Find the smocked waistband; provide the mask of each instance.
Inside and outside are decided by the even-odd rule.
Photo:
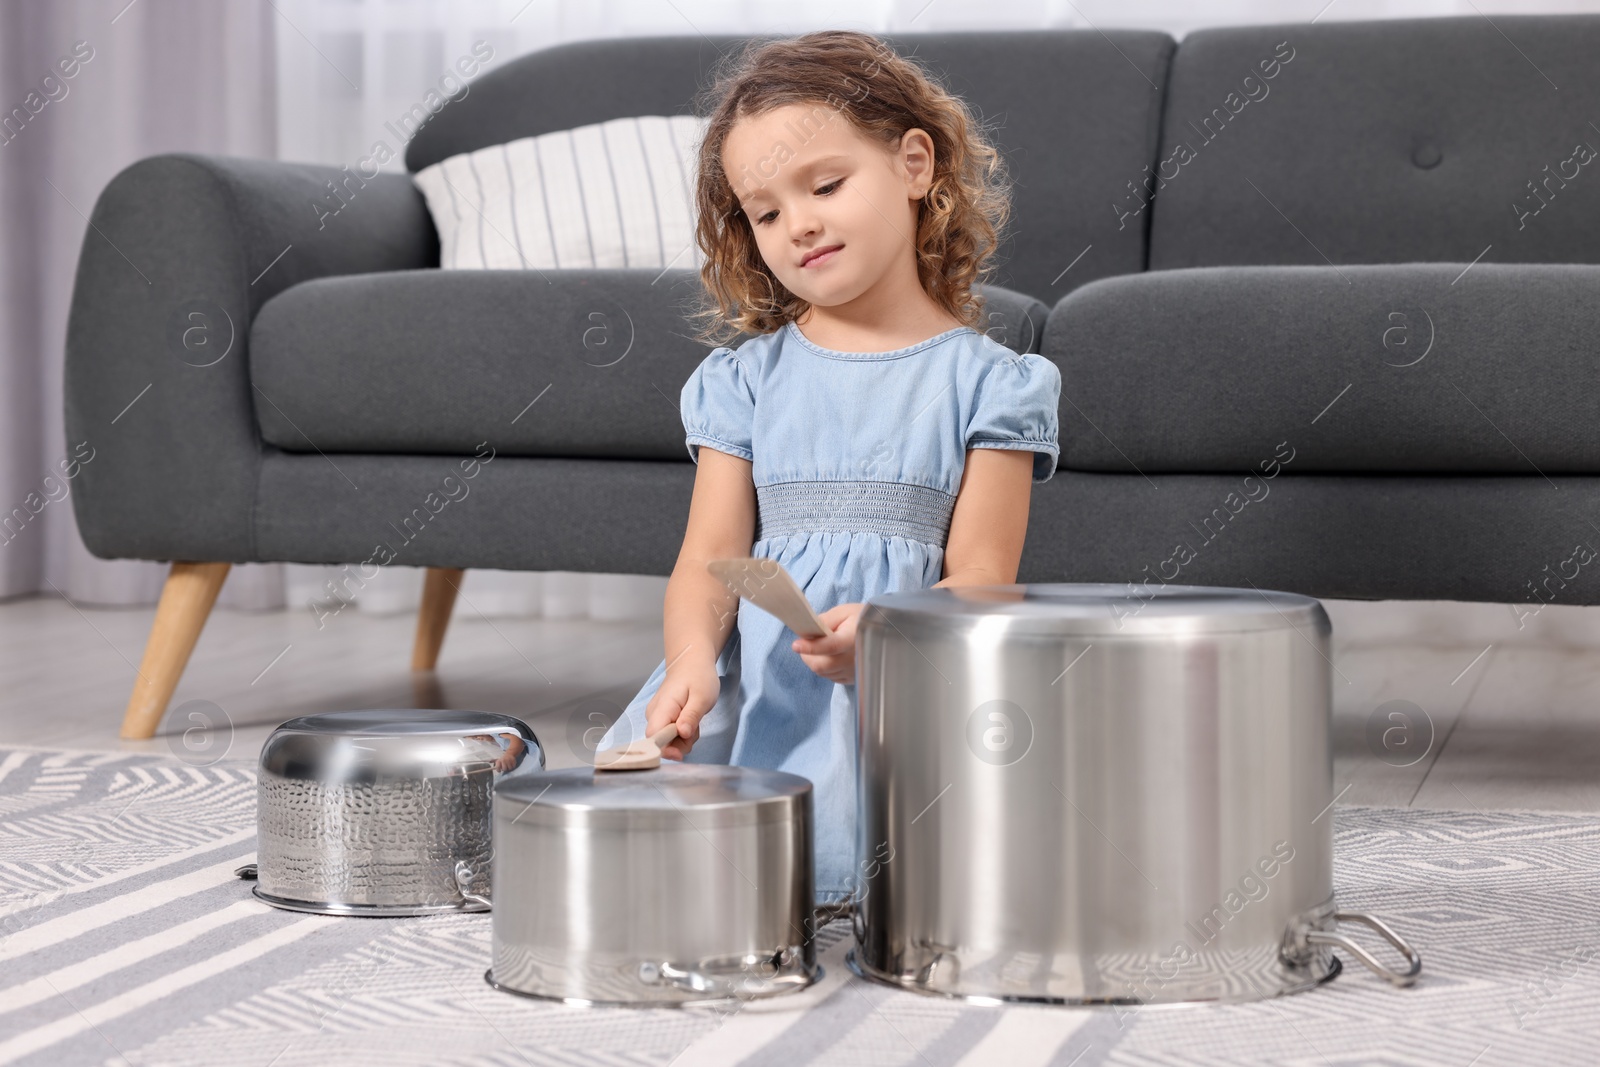
[[[885,537],[899,537],[945,547],[956,497],[933,487],[893,482],[848,480],[785,481],[756,487],[758,508],[756,540],[822,532],[869,532]]]

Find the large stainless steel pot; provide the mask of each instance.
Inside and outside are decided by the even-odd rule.
[[[496,989],[583,1004],[677,1006],[694,1001],[765,997],[804,988],[820,977],[812,935],[824,919],[813,916],[812,785],[806,778],[773,770],[664,760],[657,769],[601,772],[584,767],[511,775],[495,788],[493,958],[487,978]]]
[[[1319,601],[1291,594],[1245,589],[1057,584],[926,589],[873,597],[858,622],[860,856],[867,858],[850,964],[859,974],[913,990],[976,998],[1070,1004],[1251,1000],[1306,989],[1339,973],[1331,945],[1340,945],[1400,985],[1414,978],[1421,961],[1391,930],[1370,916],[1336,910],[1333,892],[1330,623]],[[1334,928],[1339,917],[1368,922],[1408,958],[1408,971],[1391,971]]]
[[[258,849],[255,894],[269,904],[290,910],[347,915],[391,916],[488,909],[491,886],[491,798],[495,779],[523,764],[531,753],[542,768],[544,753],[529,726],[512,716],[453,710],[376,709],[319,714],[288,720],[271,733],[260,754],[258,781]]]

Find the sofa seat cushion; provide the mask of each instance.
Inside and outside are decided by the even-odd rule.
[[[1064,297],[1050,312],[1041,350],[1062,369],[1061,468],[1097,472],[1252,472],[1285,460],[1292,472],[1416,472],[1539,475],[1600,472],[1600,393],[1595,386],[1600,314],[1600,266],[1575,264],[1414,264],[1349,266],[1245,266],[1178,269],[1098,280]]]
[[[548,272],[497,270],[418,270],[326,278],[293,286],[262,305],[249,332],[249,360],[254,406],[264,442],[287,452],[474,455],[484,442],[508,455],[646,459],[688,462],[680,413],[681,388],[710,349],[694,339],[687,315],[699,297],[698,274],[689,270],[574,269]],[[1031,297],[986,285],[986,333],[1016,351],[1037,352],[1049,308]]]

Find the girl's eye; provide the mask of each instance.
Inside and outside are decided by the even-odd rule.
[[[816,190],[814,195],[825,196],[832,195],[846,180],[841,178]],[[760,216],[755,220],[758,225],[768,224],[778,213],[774,210]]]

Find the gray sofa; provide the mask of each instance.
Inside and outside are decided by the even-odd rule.
[[[1600,447],[1586,438],[1600,413],[1591,371],[1600,315],[1600,169],[1581,157],[1600,144],[1600,16],[1502,16],[1224,28],[1187,35],[1108,30],[889,35],[993,120],[1016,181],[1016,219],[991,296],[993,337],[1061,366],[1061,456],[1056,476],[1036,488],[1019,580],[1250,584],[1328,597],[1600,602],[1600,581],[1574,546],[1600,545]],[[686,270],[438,271],[439,238],[410,178],[303,164],[169,153],[129,165],[100,194],[82,250],[67,335],[66,437],[97,447],[78,477],[73,507],[93,554],[175,562],[124,734],[153,731],[229,564],[246,560],[432,567],[413,665],[431,667],[460,569],[470,567],[670,574],[684,528],[694,471],[682,442],[676,394],[704,353],[682,315],[698,281]],[[404,150],[410,172],[462,151],[625,115],[685,113],[713,61],[741,39],[686,36],[595,40],[526,55],[482,76],[420,129]],[[583,341],[599,314],[628,357],[618,361]]]

